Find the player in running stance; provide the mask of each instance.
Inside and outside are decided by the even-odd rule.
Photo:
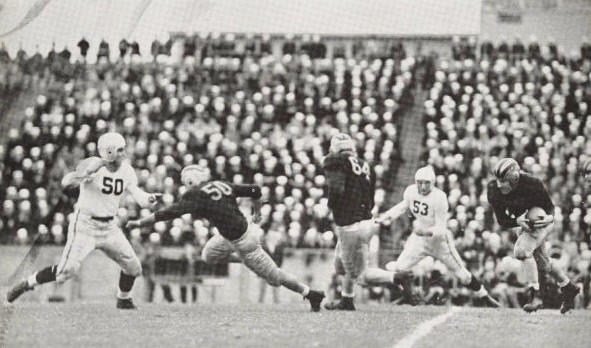
[[[562,295],[561,313],[566,313],[574,308],[574,300],[579,290],[568,278],[564,272],[550,262],[545,245],[546,238],[551,231],[554,220],[554,205],[542,181],[520,170],[518,163],[513,158],[503,158],[498,161],[493,171],[496,178],[489,182],[487,189],[488,201],[492,205],[497,221],[502,228],[512,230],[517,233],[518,238],[514,248],[514,254],[517,259],[521,260],[524,273],[528,282],[529,302],[522,308],[527,312],[532,312],[544,307],[539,292],[538,271],[551,274],[557,282],[561,289]],[[546,216],[536,221],[529,221],[526,216],[529,209],[534,207],[540,207],[546,212]]]
[[[257,185],[235,185],[225,181],[210,181],[209,169],[196,165],[189,165],[181,171],[181,181],[188,189],[178,202],[163,208],[148,216],[139,220],[129,221],[126,227],[130,228],[150,225],[155,222],[173,219],[189,213],[208,220],[218,229],[219,233],[208,240],[202,252],[203,259],[209,263],[226,262],[235,250],[245,265],[260,277],[264,279],[272,286],[283,286],[301,295],[310,302],[312,311],[318,311],[325,296],[323,292],[311,290],[308,286],[302,283],[293,275],[279,268],[262,248],[258,239],[254,234],[255,229],[259,228],[255,223],[249,223],[239,208],[236,199],[240,197],[249,197],[254,200],[253,205],[254,215],[252,221],[256,223],[260,221],[260,206],[261,188]]]
[[[448,212],[449,208],[446,194],[434,186],[436,178],[435,173],[432,167],[428,166],[419,169],[415,175],[415,184],[408,186],[404,193],[402,201],[381,215],[378,219],[381,223],[389,219],[396,219],[409,210],[416,219],[415,229],[405,244],[403,251],[395,262],[396,271],[402,271],[409,270],[425,257],[430,256],[441,261],[453,272],[463,285],[475,292],[478,297],[482,299],[485,306],[496,308],[501,306],[465,267],[455,247],[451,231],[447,229]]]
[[[323,167],[328,183],[328,206],[332,210],[334,220],[337,226],[338,241],[335,250],[335,266],[337,273],[343,275],[341,301],[325,305],[326,310],[355,310],[353,299],[355,281],[361,285],[384,285],[396,283],[408,277],[410,272],[402,272],[398,274],[377,268],[368,268],[368,261],[369,241],[378,230],[380,226],[372,218],[371,210],[374,206],[375,184],[375,176],[367,162],[357,156],[356,146],[349,135],[341,133],[332,137],[328,156],[323,161]]]
[[[137,186],[138,181],[134,170],[125,156],[126,142],[122,135],[113,132],[102,135],[98,140],[97,146],[100,157],[91,157],[80,162],[75,171],[64,176],[62,183],[64,190],[80,186],[80,191],[76,208],[72,219],[69,224],[67,242],[59,263],[43,269],[14,285],[7,293],[7,301],[12,302],[25,292],[33,289],[38,285],[54,281],[63,283],[77,272],[85,258],[95,249],[101,250],[121,267],[117,300],[117,309],[136,309],[131,297],[131,291],[136,277],[141,275],[141,265],[139,260],[122,231],[117,225],[115,218],[123,193],[129,193],[140,206],[148,207],[155,203],[158,195],[147,193]]]

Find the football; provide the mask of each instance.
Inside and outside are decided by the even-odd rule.
[[[532,223],[538,220],[540,220],[544,218],[547,214],[546,213],[542,208],[538,207],[531,207],[528,212],[526,216],[528,220]]]

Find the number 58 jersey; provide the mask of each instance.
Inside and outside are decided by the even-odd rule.
[[[98,217],[111,217],[116,215],[118,210],[123,193],[129,185],[137,185],[138,180],[134,170],[128,161],[123,161],[120,166],[115,172],[111,172],[104,166],[98,170],[93,178],[80,184],[80,192],[78,202],[78,207],[82,213]]]
[[[445,193],[438,188],[434,187],[428,195],[420,195],[416,183],[407,187],[403,196],[409,207],[410,212],[415,218],[420,227],[429,228],[435,226],[435,216],[443,214],[447,215],[449,208],[447,197]],[[438,226],[444,229],[448,226]]]

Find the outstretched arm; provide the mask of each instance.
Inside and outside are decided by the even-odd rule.
[[[186,200],[181,199],[180,201],[158,210],[143,218],[136,220],[130,220],[126,225],[127,228],[133,228],[146,226],[154,223],[160,221],[165,221],[180,217],[185,214],[190,213],[195,211],[195,205],[190,202]]]
[[[136,202],[143,208],[147,208],[157,202],[158,197],[162,196],[162,194],[152,193],[148,193],[143,190],[134,184],[129,184],[126,189]]]
[[[104,164],[103,160],[98,157],[90,157],[80,162],[75,171],[69,173],[65,175],[61,182],[61,184],[64,189],[68,189],[76,187],[86,180],[92,179],[94,175]]]
[[[408,211],[409,206],[406,200],[404,200],[399,203],[385,212],[383,213],[375,220],[379,222],[379,223],[383,223],[390,220],[394,220],[398,218]]]

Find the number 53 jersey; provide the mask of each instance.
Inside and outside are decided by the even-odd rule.
[[[92,179],[81,183],[80,188],[80,193],[78,201],[78,207],[82,213],[98,217],[110,217],[115,216],[119,207],[122,195],[129,185],[137,185],[138,180],[134,170],[128,161],[123,161],[120,166],[115,172],[111,172],[104,166],[97,171]]]
[[[420,227],[427,228],[433,227],[435,224],[435,215],[447,214],[449,208],[446,194],[441,190],[435,187],[432,188],[431,192],[427,195],[420,195],[416,183],[407,187],[403,196],[409,207],[410,212],[415,218]],[[440,226],[443,230],[447,228],[447,226]]]

